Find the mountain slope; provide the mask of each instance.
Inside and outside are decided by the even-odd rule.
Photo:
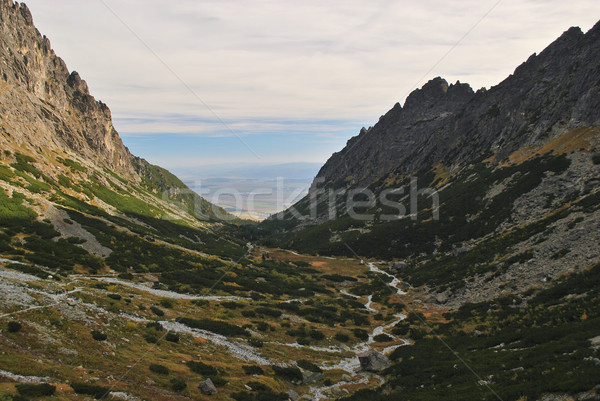
[[[554,139],[575,128],[600,125],[600,117],[597,111],[600,107],[600,64],[600,24],[596,24],[585,36],[579,28],[571,28],[538,55],[533,55],[505,80],[492,88],[475,92],[466,84],[449,85],[441,78],[434,79],[409,95],[403,107],[398,104],[373,127],[350,140],[345,148],[331,157],[317,175],[317,180],[324,179],[326,183],[349,179],[352,185],[367,185],[390,174],[413,174],[439,163],[452,171],[465,166],[486,152],[493,152],[495,161],[501,161],[517,150],[528,145]]]
[[[47,175],[56,181],[59,169],[55,168],[56,156],[78,158],[99,168],[106,169],[147,190],[182,203],[186,212],[204,219],[215,219],[217,214],[228,217],[223,210],[213,206],[193,193],[186,185],[165,170],[133,156],[123,144],[113,125],[109,108],[90,94],[86,82],[74,71],[70,73],[64,61],[54,53],[48,38],[40,34],[34,26],[31,14],[25,5],[2,0],[0,4],[0,81],[1,89],[0,96],[1,130],[0,143],[3,149],[27,154],[48,167]]]
[[[441,77],[434,79],[408,97],[404,106],[397,105],[373,127],[352,138],[341,152],[334,154],[317,175],[309,194],[294,206],[262,223],[259,233],[265,244],[322,254],[375,257],[402,261],[407,266],[398,274],[413,285],[423,286],[433,293],[442,293],[450,306],[460,306],[463,302],[482,301],[501,294],[509,288],[523,290],[599,260],[597,227],[600,221],[598,210],[600,163],[600,42],[600,22],[585,35],[578,28],[571,28],[546,49],[517,68],[514,74],[490,90],[474,92],[465,84],[448,85]]]

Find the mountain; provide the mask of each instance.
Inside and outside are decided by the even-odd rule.
[[[538,55],[533,55],[499,85],[474,92],[466,83],[450,84],[438,77],[411,93],[402,107],[398,103],[372,127],[349,140],[345,148],[331,157],[318,173],[307,196],[289,209],[272,217],[261,225],[258,235],[262,235],[264,244],[320,254],[375,257],[401,261],[407,265],[400,277],[435,294],[441,292],[448,305],[455,306],[500,295],[506,287],[523,290],[600,259],[597,248],[598,207],[600,164],[600,27],[600,22],[584,35],[579,28],[571,28]]]
[[[600,161],[597,116],[597,45],[592,39],[597,27],[585,36],[572,29],[548,49],[519,68],[515,74],[521,81],[474,94],[465,84],[449,86],[437,78],[393,110],[345,150],[344,167],[324,166],[307,199],[258,226],[234,220],[190,191],[177,177],[130,154],[113,129],[108,108],[91,97],[84,81],[52,52],[49,41],[35,30],[29,10],[22,4],[0,0],[0,120],[2,148],[0,155],[0,400],[57,399],[183,400],[212,399],[221,401],[298,400],[537,400],[600,400],[600,255]],[[363,147],[379,152],[377,157],[349,158]],[[450,120],[478,130],[462,137]],[[523,127],[523,111],[538,104]],[[402,136],[422,145],[419,149],[405,146]],[[302,254],[268,245],[285,245],[307,253]],[[551,94],[569,92],[555,101]],[[505,86],[503,96],[492,94]]]
[[[600,264],[600,22],[584,35],[579,28],[571,28],[538,55],[533,55],[510,76],[493,88],[475,91],[461,82],[451,85],[437,77],[409,95],[402,107],[398,103],[371,128],[364,129],[320,169],[307,196],[290,208],[264,221],[249,237],[261,239],[263,245],[319,255],[384,260],[387,268],[380,279],[394,295],[398,282],[407,295],[401,298],[408,316],[384,333],[411,338],[410,346],[399,346],[389,353],[390,364],[382,373],[387,381],[379,389],[364,389],[341,399],[346,401],[423,400],[519,400],[600,399],[600,386],[600,316],[597,312]]]
[[[31,13],[25,5],[2,0],[0,4],[1,31],[0,40],[0,91],[1,130],[0,143],[5,151],[5,161],[16,161],[15,156],[8,157],[9,151],[32,157],[50,180],[57,181],[66,166],[58,159],[71,159],[93,167],[100,176],[106,176],[105,170],[118,175],[126,181],[140,186],[142,190],[182,203],[189,213],[215,220],[215,212],[227,217],[223,210],[215,207],[196,195],[178,179],[167,171],[132,155],[124,145],[112,123],[110,109],[91,95],[87,84],[76,71],[69,72],[66,63],[53,52],[49,38],[41,35],[34,26]]]
[[[349,389],[330,388],[334,381],[351,389],[373,387],[382,380],[372,372],[355,372],[360,352],[382,348],[384,342],[366,344],[390,323],[400,319],[394,315],[403,308],[396,302],[386,302],[385,295],[368,296],[382,287],[376,276],[366,276],[370,268],[356,260],[320,258],[271,249],[259,249],[235,233],[249,228],[195,194],[171,173],[130,154],[114,129],[108,107],[92,97],[85,82],[52,51],[49,40],[37,32],[27,6],[8,0],[0,0],[0,295],[0,401],[51,397],[63,400],[89,399],[162,400],[216,399],[244,401],[298,399],[299,395],[319,397],[321,393],[349,394]],[[390,318],[375,318],[374,307]]]
[[[466,166],[487,152],[493,153],[493,161],[499,163],[518,150],[529,145],[548,142],[576,128],[600,125],[600,83],[598,79],[600,72],[600,25],[596,24],[585,36],[579,28],[571,28],[538,55],[534,54],[504,81],[488,90],[484,89],[474,92],[469,85],[458,82],[453,85],[438,77],[409,95],[403,107],[397,104],[371,128],[362,130],[358,136],[351,139],[343,150],[333,155],[321,169],[316,179],[324,179],[324,184],[347,180],[351,186],[367,186],[376,181],[394,176],[415,174],[439,164],[451,172]]]

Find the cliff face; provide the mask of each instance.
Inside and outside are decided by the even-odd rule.
[[[53,52],[49,38],[41,35],[34,25],[32,16],[26,5],[7,0],[0,0],[0,113],[4,116],[1,128],[3,132],[0,142],[12,141],[14,145],[47,151],[67,148],[84,158],[134,180],[139,180],[139,176],[134,170],[131,163],[132,156],[122,142],[113,126],[109,108],[90,95],[86,82],[75,71],[69,72],[65,62]]]
[[[357,185],[368,185],[392,172],[402,175],[412,174],[440,163],[452,171],[468,164],[490,151],[498,162],[518,149],[542,141],[549,141],[576,127],[600,125],[600,91],[600,22],[585,35],[577,28],[570,29],[538,55],[533,55],[505,80],[489,90],[472,91],[468,85],[459,83],[451,85],[439,77],[432,80],[409,96],[402,108],[398,103],[370,129],[363,129],[359,135],[351,139],[343,150],[333,155],[319,172],[317,179],[326,183],[341,180]]]
[[[15,162],[15,156],[8,155],[23,153],[35,160],[39,169],[52,181],[57,181],[64,170],[61,160],[72,158],[95,171],[92,178],[106,184],[111,180],[103,176],[116,174],[129,184],[135,184],[166,201],[174,201],[194,216],[203,219],[207,216],[218,219],[214,214],[227,215],[225,211],[207,202],[188,188],[184,183],[167,171],[131,154],[124,145],[113,125],[109,108],[91,95],[87,84],[76,71],[69,72],[65,62],[55,54],[47,37],[41,35],[34,26],[32,16],[25,4],[15,3],[11,0],[0,0],[0,145],[5,152],[5,161],[10,164]],[[88,177],[72,177],[77,181],[82,180],[88,183]]]

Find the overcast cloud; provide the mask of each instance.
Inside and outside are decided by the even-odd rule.
[[[596,0],[501,0],[490,13],[497,0],[438,1],[316,0],[293,1],[241,0],[28,0],[37,28],[49,37],[57,53],[87,81],[94,96],[110,105],[117,128],[133,151],[152,161],[176,168],[179,161],[198,165],[221,161],[250,161],[256,157],[207,109],[206,104],[261,157],[260,162],[301,161],[324,162],[332,152],[340,150],[350,136],[357,134],[361,126],[371,125],[396,102],[403,103],[409,92],[437,75],[453,81],[469,82],[474,89],[499,83],[532,53],[540,51],[570,26],[579,26],[586,32],[600,17],[600,3]],[[422,80],[423,76],[488,12],[487,16]],[[109,8],[144,41],[143,45],[113,14]],[[178,77],[165,67],[147,47],[151,48]],[[199,95],[200,100],[190,93],[186,85]],[[170,141],[178,142],[178,147],[165,145]]]

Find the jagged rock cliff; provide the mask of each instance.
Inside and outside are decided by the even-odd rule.
[[[309,194],[291,208],[262,223],[266,244],[306,252],[403,260],[407,265],[395,273],[410,283],[441,294],[439,302],[456,308],[464,303],[490,299],[510,291],[524,290],[557,278],[566,272],[586,268],[600,260],[598,229],[600,217],[600,26],[600,22],[584,35],[578,27],[570,29],[538,55],[533,55],[504,81],[488,90],[473,91],[467,84],[450,85],[439,76],[411,94],[402,108],[398,103],[371,128],[364,129],[340,152],[333,155],[320,171]]]
[[[351,181],[353,185],[366,185],[393,172],[403,175],[412,174],[440,163],[452,171],[471,162],[486,153],[492,152],[498,162],[518,149],[538,141],[549,141],[576,127],[600,125],[600,80],[600,22],[585,35],[577,28],[570,29],[538,55],[533,55],[505,80],[491,89],[474,92],[468,85],[459,83],[451,85],[441,78],[435,78],[408,96],[403,108],[398,103],[370,129],[363,129],[358,136],[351,139],[343,150],[333,155],[318,173],[316,182]]]
[[[212,205],[194,193],[176,177],[164,169],[150,164],[145,160],[132,155],[124,145],[113,125],[109,107],[91,95],[87,84],[76,71],[70,72],[65,62],[52,51],[50,40],[35,28],[31,13],[25,4],[15,3],[11,0],[0,0],[0,146],[8,152],[25,153],[33,157],[48,177],[56,181],[64,169],[55,165],[62,158],[75,156],[79,161],[99,171],[100,176],[104,175],[103,169],[141,186],[155,195],[161,195],[163,200],[174,200],[182,204],[186,211],[204,219],[207,215],[213,218],[216,213],[226,215],[225,211]],[[107,179],[95,178],[107,185]]]
[[[75,71],[69,72],[66,63],[52,51],[50,40],[35,28],[31,13],[25,4],[14,3],[10,0],[0,0],[0,83],[1,91],[0,112],[5,117],[2,121],[3,134],[0,141],[13,141],[18,145],[49,150],[67,148],[86,158],[132,179],[140,180],[131,164],[132,156],[122,142],[113,126],[110,111],[107,106],[90,95],[87,84]]]

